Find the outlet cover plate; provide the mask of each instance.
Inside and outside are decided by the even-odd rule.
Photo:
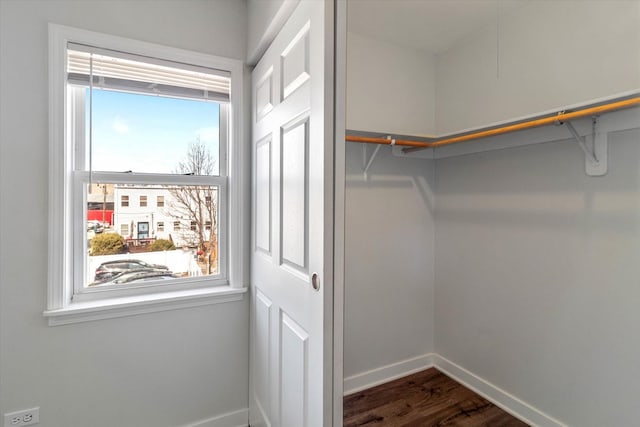
[[[4,427],[22,427],[27,426],[34,425],[39,423],[39,407],[4,414]]]

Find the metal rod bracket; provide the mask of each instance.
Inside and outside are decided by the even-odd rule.
[[[585,155],[585,171],[588,176],[604,176],[607,172],[607,152],[608,134],[597,131],[597,117],[593,117],[592,123],[591,144],[587,143],[587,138],[580,136],[576,129],[570,121],[564,122],[570,132]]]
[[[363,146],[363,153],[365,156],[366,163],[364,167],[363,172],[365,179],[368,178],[367,173],[369,169],[376,157],[382,145],[378,145],[376,146],[374,151],[367,161],[366,158],[366,146],[367,145]],[[395,139],[393,139],[390,135],[386,137],[391,141],[390,144],[391,146],[395,145]]]

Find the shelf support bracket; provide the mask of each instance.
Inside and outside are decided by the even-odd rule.
[[[587,144],[587,137],[581,137],[571,122],[565,122],[568,129],[585,155],[585,171],[588,176],[604,176],[607,172],[607,154],[608,136],[606,133],[597,131],[597,117],[594,116],[592,121],[591,144]]]
[[[363,173],[365,177],[366,180],[367,176],[367,173],[370,167],[378,153],[382,145],[377,145],[374,150],[374,151],[367,161],[365,166],[363,170]],[[366,150],[365,152],[365,157],[366,155]]]
[[[366,158],[366,146],[363,146],[363,157],[365,160],[365,166],[363,170],[364,175],[366,180],[367,176],[367,173],[371,165],[375,159],[382,145],[377,145],[374,151],[367,161]],[[390,140],[390,144],[391,146],[395,145],[395,139],[394,139],[389,135],[386,139]]]
[[[585,154],[586,158],[590,161],[595,164],[599,163],[594,151],[591,151],[587,146],[585,139],[581,136],[580,136],[571,122],[565,122],[566,126],[582,150]]]

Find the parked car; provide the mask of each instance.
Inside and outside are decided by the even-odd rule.
[[[103,262],[96,270],[94,280],[96,282],[102,282],[113,278],[123,273],[127,272],[144,270],[145,271],[162,271],[166,273],[169,270],[167,266],[155,264],[151,264],[141,260],[133,259],[127,259],[123,260],[118,260]]]
[[[104,230],[104,226],[101,222],[94,220],[91,220],[87,221],[87,231],[92,231],[96,234],[102,233]]]
[[[103,286],[118,285],[143,282],[167,280],[179,277],[179,276],[169,271],[159,270],[135,270],[133,271],[123,272],[118,274],[110,279],[98,282],[94,282],[89,286]]]

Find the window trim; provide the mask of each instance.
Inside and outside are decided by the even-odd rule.
[[[44,313],[51,325],[139,314],[143,305],[143,312],[163,310],[228,301],[231,294],[235,296],[232,300],[241,300],[248,287],[248,270],[247,265],[249,242],[247,209],[243,209],[248,199],[248,149],[244,136],[245,124],[243,100],[244,68],[241,61],[85,30],[49,23],[49,224],[48,257],[48,289],[47,308]],[[235,238],[225,241],[228,257],[228,285],[197,290],[166,292],[88,302],[72,302],[74,276],[72,268],[73,246],[73,232],[81,232],[82,223],[74,223],[71,183],[73,183],[73,154],[66,143],[66,128],[83,126],[76,122],[73,113],[68,118],[64,107],[67,100],[66,55],[68,42],[87,44],[131,53],[228,71],[231,75],[231,88],[228,127],[229,140],[226,165],[228,177],[226,201],[227,235]],[[191,302],[185,305],[185,298]]]

